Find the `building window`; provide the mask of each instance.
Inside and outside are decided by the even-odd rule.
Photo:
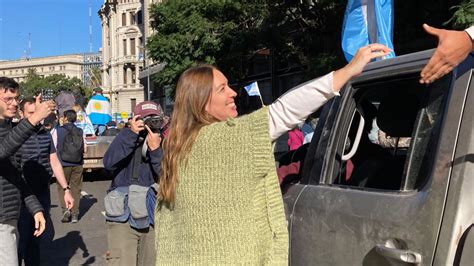
[[[126,86],[127,82],[127,76],[128,72],[127,74],[127,68],[124,67],[123,72],[123,82]]]
[[[127,40],[125,39],[123,39],[123,56],[126,56],[127,54]]]
[[[135,25],[136,23],[135,13],[133,12],[131,12],[130,15],[130,23],[131,25]]]
[[[142,12],[141,10],[137,12],[137,19],[138,25],[141,25],[143,23]]]
[[[122,26],[126,26],[126,13],[122,13]]]
[[[136,99],[135,98],[131,98],[131,110],[135,110],[134,109],[136,105]]]
[[[135,55],[136,53],[135,48],[136,50],[135,43],[135,38],[131,38],[133,39],[130,39],[131,46],[130,51],[131,49],[131,55]]]
[[[136,71],[133,67],[132,72],[132,83],[134,83],[136,79]]]

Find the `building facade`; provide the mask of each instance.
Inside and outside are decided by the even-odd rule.
[[[35,58],[4,61],[0,61],[0,76],[4,76],[12,78],[19,82],[25,81],[29,69],[34,69],[38,75],[45,77],[55,74],[63,74],[70,78],[76,77],[82,80],[83,74],[83,64],[84,60],[82,55],[76,54],[72,54],[70,55],[66,55],[46,57]]]
[[[44,57],[25,59],[12,60],[4,61],[0,61],[0,76],[4,76],[12,78],[19,83],[25,81],[29,69],[34,69],[38,75],[44,77],[56,74],[61,74],[71,78],[75,77],[83,81],[85,86],[91,86],[88,72],[91,73],[92,68],[95,67],[100,69],[101,65],[101,53],[88,53],[86,54],[75,54]]]
[[[83,74],[82,78],[84,85],[84,86],[93,88],[102,86],[101,85],[101,78],[102,54],[100,53],[85,53],[83,56]]]
[[[147,60],[146,49],[145,51],[146,38],[152,34],[149,16],[149,6],[158,0],[105,0],[104,3],[98,13],[101,19],[102,25],[102,56],[103,60],[102,71],[102,87],[104,95],[110,99],[113,113],[131,112],[136,104],[144,100],[149,98],[150,93],[145,90],[149,87],[140,84],[139,73],[144,67],[151,65],[151,61]]]

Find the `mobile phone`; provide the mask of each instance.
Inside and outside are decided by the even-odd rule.
[[[48,89],[42,89],[41,94],[41,102],[46,101],[53,100],[54,98],[54,91],[50,88],[46,88]]]

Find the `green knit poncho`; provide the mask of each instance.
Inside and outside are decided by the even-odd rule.
[[[239,264],[262,265],[288,265],[288,234],[281,193],[278,182],[269,134],[268,108],[264,107],[254,113],[224,122],[214,123],[201,129],[191,152],[188,156],[188,165],[179,164],[175,206],[172,211],[164,207],[156,211],[155,220],[157,259],[157,265],[181,265],[185,264],[202,265],[220,265]]]

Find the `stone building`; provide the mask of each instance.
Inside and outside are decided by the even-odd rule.
[[[146,38],[152,34],[148,10],[151,3],[158,2],[158,0],[104,0],[104,3],[98,13],[101,19],[102,25],[102,56],[103,60],[102,73],[102,86],[104,95],[110,99],[113,113],[131,112],[136,104],[146,99],[152,98],[147,90],[149,86],[144,86],[140,84],[139,75],[140,70],[153,64],[147,57],[144,47],[146,42]]]
[[[3,61],[0,61],[0,76],[6,76],[14,79],[19,83],[25,80],[29,69],[34,69],[38,75],[43,77],[55,74],[63,74],[68,77],[71,78],[75,77],[83,81],[85,86],[89,85],[87,80],[91,67],[101,67],[101,53],[87,53],[85,54],[74,54],[34,58]]]
[[[71,54],[69,55],[64,55],[47,57],[43,57],[27,59],[10,60],[6,61],[0,61],[0,76],[4,76],[12,78],[19,82],[23,82],[25,79],[29,69],[35,69],[36,73],[41,76],[49,76],[55,74],[63,74],[71,78],[76,77],[82,80],[83,72],[83,64],[84,60],[82,55],[78,54]]]

